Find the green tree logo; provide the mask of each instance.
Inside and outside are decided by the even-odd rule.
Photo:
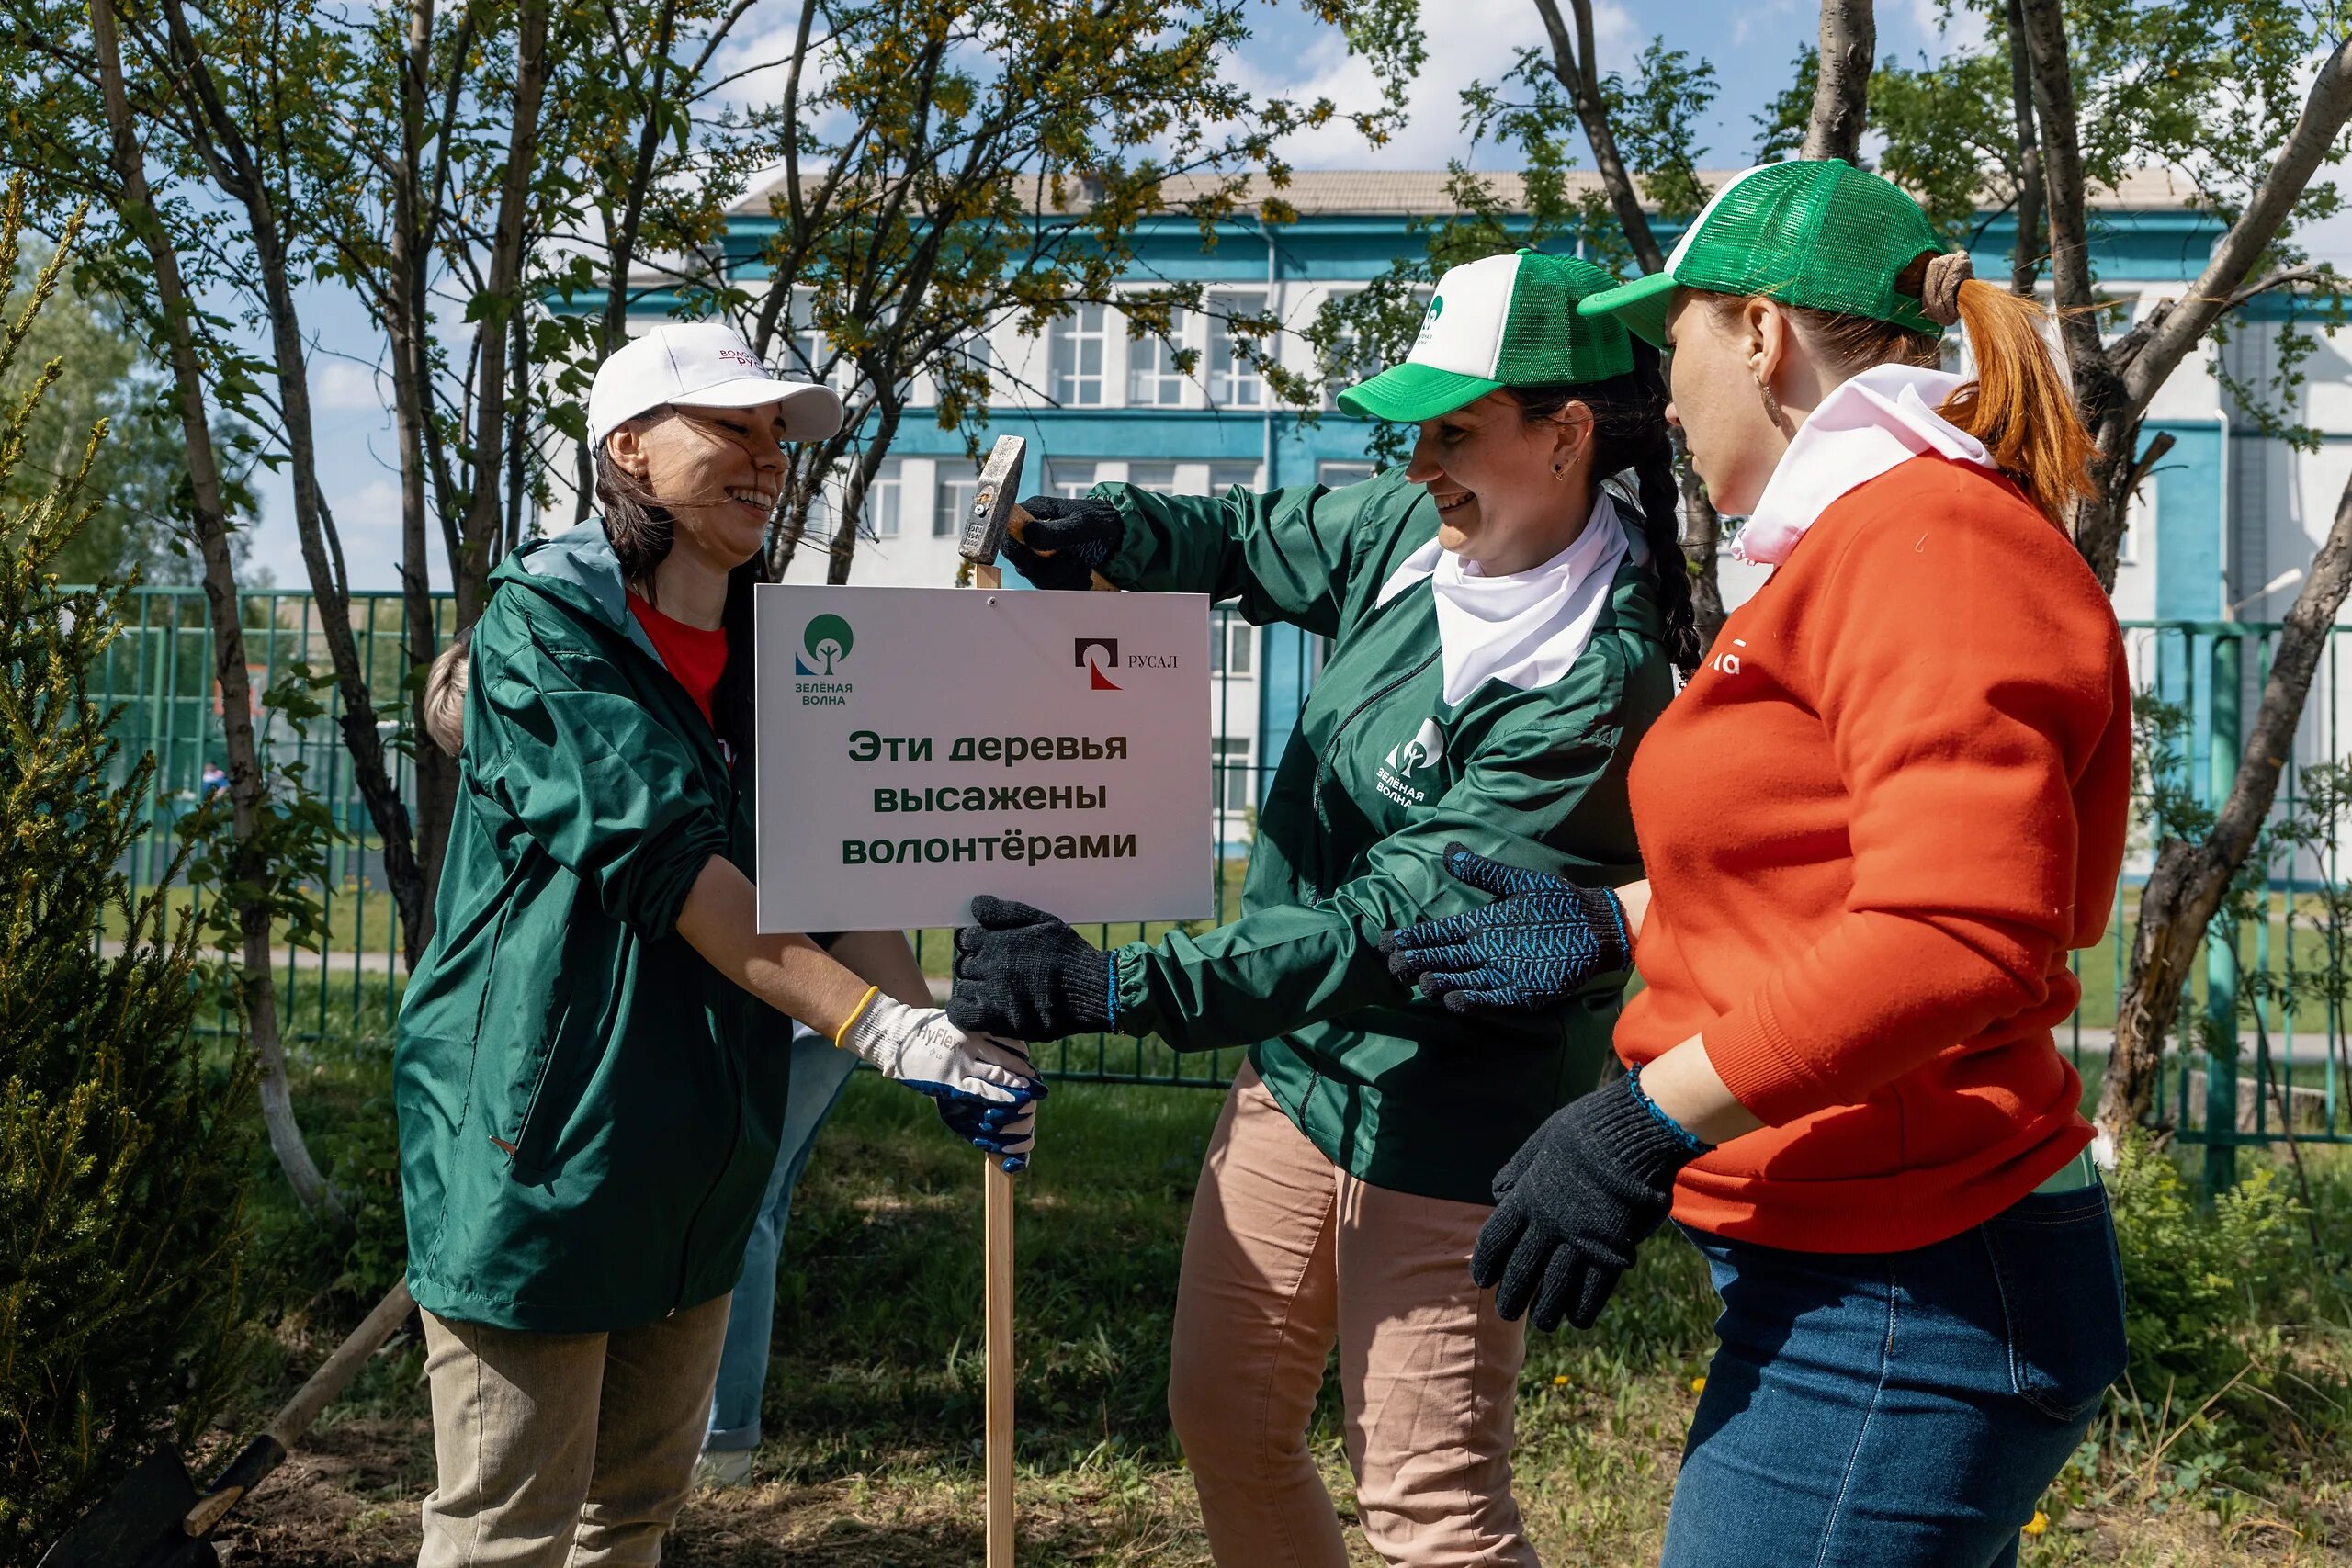
[[[812,618],[804,631],[804,646],[810,657],[822,662],[821,673],[828,676],[834,673],[836,662],[846,658],[854,646],[854,635],[850,624],[839,615],[826,614]]]

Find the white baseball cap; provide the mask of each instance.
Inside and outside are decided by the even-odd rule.
[[[786,440],[820,441],[838,432],[843,416],[839,397],[830,387],[775,378],[737,332],[720,322],[661,323],[611,354],[596,370],[588,399],[588,427],[591,445],[597,447],[621,423],[667,405],[694,408],[746,408],[781,401]]]

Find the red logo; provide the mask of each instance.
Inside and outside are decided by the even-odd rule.
[[[1118,663],[1118,642],[1114,639],[1080,637],[1076,639],[1074,664],[1085,667],[1090,672],[1090,689],[1099,691],[1114,691],[1122,689],[1105,675],[1103,662],[1115,669]],[[1090,654],[1100,653],[1102,662],[1097,662]]]

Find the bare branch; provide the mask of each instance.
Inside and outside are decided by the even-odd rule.
[[[2133,410],[2143,410],[2172,371],[2232,304],[2252,269],[2273,243],[2352,114],[2352,40],[2339,45],[2320,67],[2301,115],[2241,216],[2215,245],[2204,272],[2140,355],[2125,378],[2125,392]],[[2058,0],[2036,0],[2054,6]]]
[[[1595,54],[1591,0],[1570,0],[1577,18],[1573,40],[1555,0],[1533,0],[1551,44],[1551,73],[1570,96],[1617,220],[1639,265],[1646,274],[1664,270],[1665,254],[1655,236],[1638,192],[1619,152],[1601,93]],[[1867,15],[1867,0],[1860,0]]]

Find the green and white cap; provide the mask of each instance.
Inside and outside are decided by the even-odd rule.
[[[1838,160],[1792,160],[1748,168],[1719,188],[1679,240],[1660,272],[1586,299],[1579,309],[1589,317],[1613,319],[1647,342],[1662,344],[1674,288],[1683,287],[1738,296],[1768,296],[1787,304],[1883,321],[1938,337],[1943,329],[1922,313],[1918,294],[1897,288],[1897,278],[1922,255],[1945,249],[1917,203],[1894,184]]]
[[[1522,250],[1452,267],[1441,277],[1408,359],[1338,394],[1338,407],[1350,415],[1413,423],[1452,412],[1501,388],[1589,383],[1632,372],[1631,343],[1618,323],[1579,315],[1579,302],[1616,284],[1613,275],[1578,258]]]

